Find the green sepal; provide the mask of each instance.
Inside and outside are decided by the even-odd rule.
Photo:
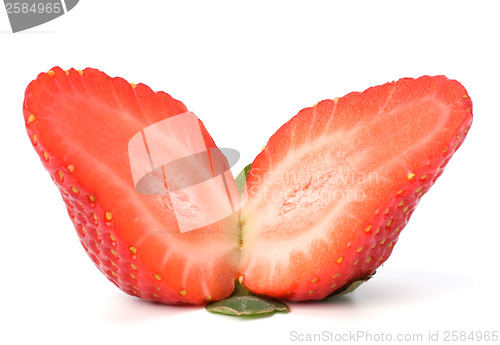
[[[246,179],[248,175],[251,165],[252,164],[249,164],[239,173],[235,180],[240,195],[241,195],[246,182]]]
[[[211,303],[206,306],[206,310],[210,312],[234,316],[261,316],[270,315],[276,312],[288,312],[289,308],[286,304],[280,301],[265,298],[252,293],[243,285],[237,281],[235,284],[235,289],[232,295],[225,299]]]
[[[325,297],[325,301],[327,299],[331,299],[339,297],[352,292],[357,289],[360,285],[366,282],[371,279],[376,272],[373,272],[372,274],[366,277],[357,280],[352,282],[351,283],[346,285],[342,288]]]

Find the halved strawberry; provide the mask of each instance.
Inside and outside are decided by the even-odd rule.
[[[96,266],[116,285],[126,293],[149,300],[172,304],[202,304],[228,296],[234,288],[234,280],[239,276],[239,227],[237,214],[193,231],[181,233],[169,195],[144,195],[135,190],[128,147],[131,138],[153,124],[188,111],[184,105],[164,92],[154,92],[144,84],[133,85],[120,78],[112,78],[95,69],[65,71],[56,67],[46,73],[42,73],[28,87],[25,94],[24,113],[28,134],[45,167],[60,190],[83,247]],[[176,200],[196,219],[198,211],[189,198],[209,198],[215,204],[228,197],[224,190],[222,194],[198,195],[181,195],[188,200]],[[201,134],[208,151],[217,147],[200,121]],[[185,143],[179,142],[168,148],[173,151],[182,150]]]
[[[233,291],[235,279],[241,275],[243,283],[254,293],[296,301],[316,299],[339,293],[364,281],[388,258],[419,200],[441,174],[447,162],[463,141],[472,121],[472,104],[465,90],[459,83],[441,76],[404,79],[332,100],[327,100],[304,110],[279,129],[252,164],[247,178],[246,203],[240,214],[231,200],[232,214],[218,221],[202,210],[204,204],[213,212],[233,198],[235,192],[222,177],[225,188],[202,189],[198,187],[215,174],[224,175],[227,163],[201,122],[188,113],[185,105],[162,92],[156,93],[143,84],[135,85],[93,69],[64,71],[57,67],[38,76],[26,89],[24,113],[28,134],[45,167],[60,190],[83,247],[99,269],[123,291],[140,298],[171,304],[202,304],[228,296]],[[205,172],[197,170],[206,154],[190,149],[194,136],[177,120],[187,116],[199,129],[198,140],[206,151],[210,167]],[[193,151],[192,157],[174,166],[157,164],[157,156],[166,152],[185,159],[184,153]],[[175,118],[172,137],[157,129]],[[207,225],[196,229],[197,220],[204,217]],[[174,172],[174,180],[166,179],[167,169]],[[134,169],[135,160],[145,163]],[[181,225],[190,227],[188,233]]]
[[[266,147],[252,163],[247,180],[248,200],[242,211],[242,262],[243,282],[252,292],[273,297],[298,301],[321,299],[344,288],[350,283],[367,278],[389,257],[400,234],[422,196],[438,178],[447,162],[463,141],[472,121],[472,103],[462,85],[442,76],[432,77],[427,76],[416,79],[404,79],[332,100],[325,100],[313,107],[302,110],[271,137]]]

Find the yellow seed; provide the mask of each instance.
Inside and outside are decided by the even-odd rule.
[[[95,197],[93,195],[89,195],[89,199],[92,203],[96,201]]]
[[[92,214],[94,219],[95,220],[97,221],[98,219],[96,214],[95,213]]]
[[[418,195],[418,197],[421,197],[423,195],[423,191],[421,191]]]
[[[152,295],[156,298],[160,297],[156,294],[154,294]]]
[[[265,145],[261,148],[261,152],[265,150],[267,146],[268,145]]]
[[[385,212],[385,214],[388,214],[390,210],[390,208],[387,208]]]
[[[359,253],[363,250],[363,246],[362,246],[356,251]]]
[[[68,70],[64,70],[65,74],[68,75],[69,75],[69,71]]]
[[[365,232],[368,232],[366,233],[370,232],[370,231],[372,227],[372,225],[368,225],[365,229]]]
[[[359,261],[359,259],[355,261],[354,265],[357,265]]]
[[[187,292],[187,291],[183,289],[184,290],[180,290],[179,293],[180,295],[185,296],[186,296]]]
[[[372,247],[372,249],[376,247],[377,243],[376,242],[372,245],[371,249]]]
[[[380,230],[380,228],[378,228],[375,233],[376,234],[378,234]]]
[[[241,285],[243,282],[243,276],[239,276],[238,280]]]
[[[338,264],[339,262],[339,264],[343,261],[344,257],[343,257],[344,256],[340,257],[336,260]]]
[[[137,270],[137,268],[132,262],[130,265],[132,269]]]
[[[105,218],[109,221],[111,221],[113,218],[113,216],[111,212],[106,212],[105,214]]]
[[[118,257],[117,253],[112,249],[111,248],[111,253],[116,257]]]
[[[391,219],[387,222],[386,226],[389,227],[390,227],[392,223],[392,219]]]
[[[85,233],[86,231],[85,232],[85,228],[86,227],[82,226],[82,232]]]
[[[406,206],[403,210],[403,214],[404,213],[409,210],[407,209],[410,207]]]
[[[52,70],[50,70],[46,73],[50,76],[54,76],[55,74],[56,73]]]
[[[44,151],[43,154],[46,161],[47,159],[48,161],[49,157],[48,153]]]
[[[30,116],[29,114],[28,121],[29,123],[33,123],[36,119],[35,115],[31,114]]]
[[[427,176],[428,175],[424,175],[419,178],[422,180],[424,180]]]
[[[334,289],[337,284],[335,282],[333,285],[332,284],[330,288],[333,289]]]
[[[469,129],[467,126],[464,130],[464,134],[467,134]]]
[[[311,290],[307,292],[310,294],[314,293],[314,290]]]
[[[33,141],[36,143],[38,140],[38,136],[39,135],[35,134],[33,136]]]
[[[136,279],[135,275],[133,273],[129,273],[131,278],[134,279]]]
[[[463,95],[464,100],[465,99],[466,99],[470,98],[466,95]]]
[[[395,232],[399,232],[400,228],[401,227],[399,227],[395,229]]]
[[[211,301],[212,299],[212,297],[210,296],[208,296],[204,299],[207,301]]]
[[[380,244],[381,245],[383,245],[386,241],[386,239],[385,239],[381,241]]]
[[[404,200],[402,201],[398,204],[398,207],[401,207],[404,203],[405,201]]]
[[[74,185],[72,188],[73,193],[78,194],[79,192],[79,191]]]
[[[318,103],[316,103],[312,106],[313,108],[317,107]]]
[[[331,278],[335,278],[333,279],[337,278],[339,275],[339,273],[338,273]]]
[[[372,259],[372,257],[369,257],[366,261],[366,263],[369,263]]]
[[[114,241],[112,242],[116,241],[116,240],[113,234],[110,234],[110,237],[111,241]],[[95,217],[95,214],[94,215]]]
[[[404,191],[405,190],[399,190],[397,193],[397,195],[401,195]]]
[[[315,278],[311,280],[311,283],[316,283],[318,280],[318,278]]]
[[[444,146],[443,153],[446,153],[448,149],[449,148],[445,147]]]
[[[393,242],[391,242],[388,246],[388,247],[392,247],[393,246]]]
[[[116,267],[116,262],[115,264],[112,260],[111,262],[112,266]]]
[[[134,83],[130,83],[130,84],[132,88],[136,88],[136,84]]]
[[[60,179],[62,180],[64,177],[64,176],[63,172],[59,170],[58,173]]]
[[[161,291],[161,288],[160,288],[156,286],[155,288],[159,291]]]
[[[68,171],[72,173],[73,171],[74,173],[74,166],[72,165],[68,165]]]
[[[129,249],[132,254],[137,254],[137,249],[135,247],[131,246],[130,245]]]
[[[338,102],[340,98],[341,97],[335,97],[333,100],[334,103],[338,103]]]
[[[154,274],[154,278],[159,281],[162,279],[161,275],[159,274]]]
[[[415,173],[411,172],[407,175],[408,180],[412,180],[416,175]]]
[[[384,260],[383,259],[383,257],[381,257],[377,260],[380,261]]]
[[[415,193],[419,193],[422,189],[422,187],[419,187],[415,192]]]
[[[77,72],[81,75],[83,75],[83,71],[81,70],[77,70]]]

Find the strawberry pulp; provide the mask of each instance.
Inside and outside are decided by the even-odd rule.
[[[243,267],[244,283],[251,291],[273,297],[296,300],[322,299],[354,281],[368,277],[389,257],[399,236],[423,194],[428,190],[442,171],[446,163],[463,141],[472,120],[470,100],[464,88],[457,82],[441,77],[422,77],[416,80],[405,79],[369,89],[362,93],[351,93],[339,99],[323,101],[314,107],[305,109],[282,127],[271,137],[266,147],[251,165],[247,181],[248,200],[242,212]]]
[[[183,232],[176,220],[174,202],[191,220],[204,217],[198,210],[202,202],[218,207],[226,202],[230,192],[177,191],[176,196],[142,194],[137,191],[129,164],[142,154],[130,155],[129,141],[157,122],[189,112],[185,105],[162,92],[154,92],[143,84],[131,84],[120,78],[112,78],[94,69],[64,71],[57,67],[46,73],[42,73],[26,90],[24,113],[28,135],[43,164],[59,189],[83,247],[100,271],[111,281],[128,294],[149,300],[170,304],[204,304],[227,297],[233,290],[235,280],[241,276],[244,284],[255,294],[298,301],[323,298],[344,289],[355,281],[366,279],[389,257],[400,234],[422,196],[441,174],[445,165],[463,141],[472,121],[472,104],[463,85],[441,76],[404,79],[332,100],[325,100],[313,107],[304,109],[278,130],[252,164],[246,182],[246,203],[239,212],[193,231]],[[197,120],[206,149],[218,149],[201,121]],[[144,190],[162,189],[151,180]],[[173,143],[167,150],[182,151],[184,146]],[[210,157],[212,169],[216,159]]]

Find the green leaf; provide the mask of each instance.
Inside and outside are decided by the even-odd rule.
[[[249,164],[239,173],[235,180],[240,195],[241,195],[246,182],[246,179],[248,175],[251,165],[252,164]]]
[[[342,288],[325,297],[325,299],[331,299],[339,297],[352,292],[357,289],[360,285],[366,282],[371,279],[376,272],[375,272],[370,275],[352,282],[351,283],[346,285]]]
[[[225,299],[208,304],[205,308],[210,312],[235,316],[263,316],[272,314],[276,312],[288,312],[289,308],[286,304],[277,300],[273,300],[258,296],[252,293],[244,286],[236,281],[235,290],[231,296]]]

